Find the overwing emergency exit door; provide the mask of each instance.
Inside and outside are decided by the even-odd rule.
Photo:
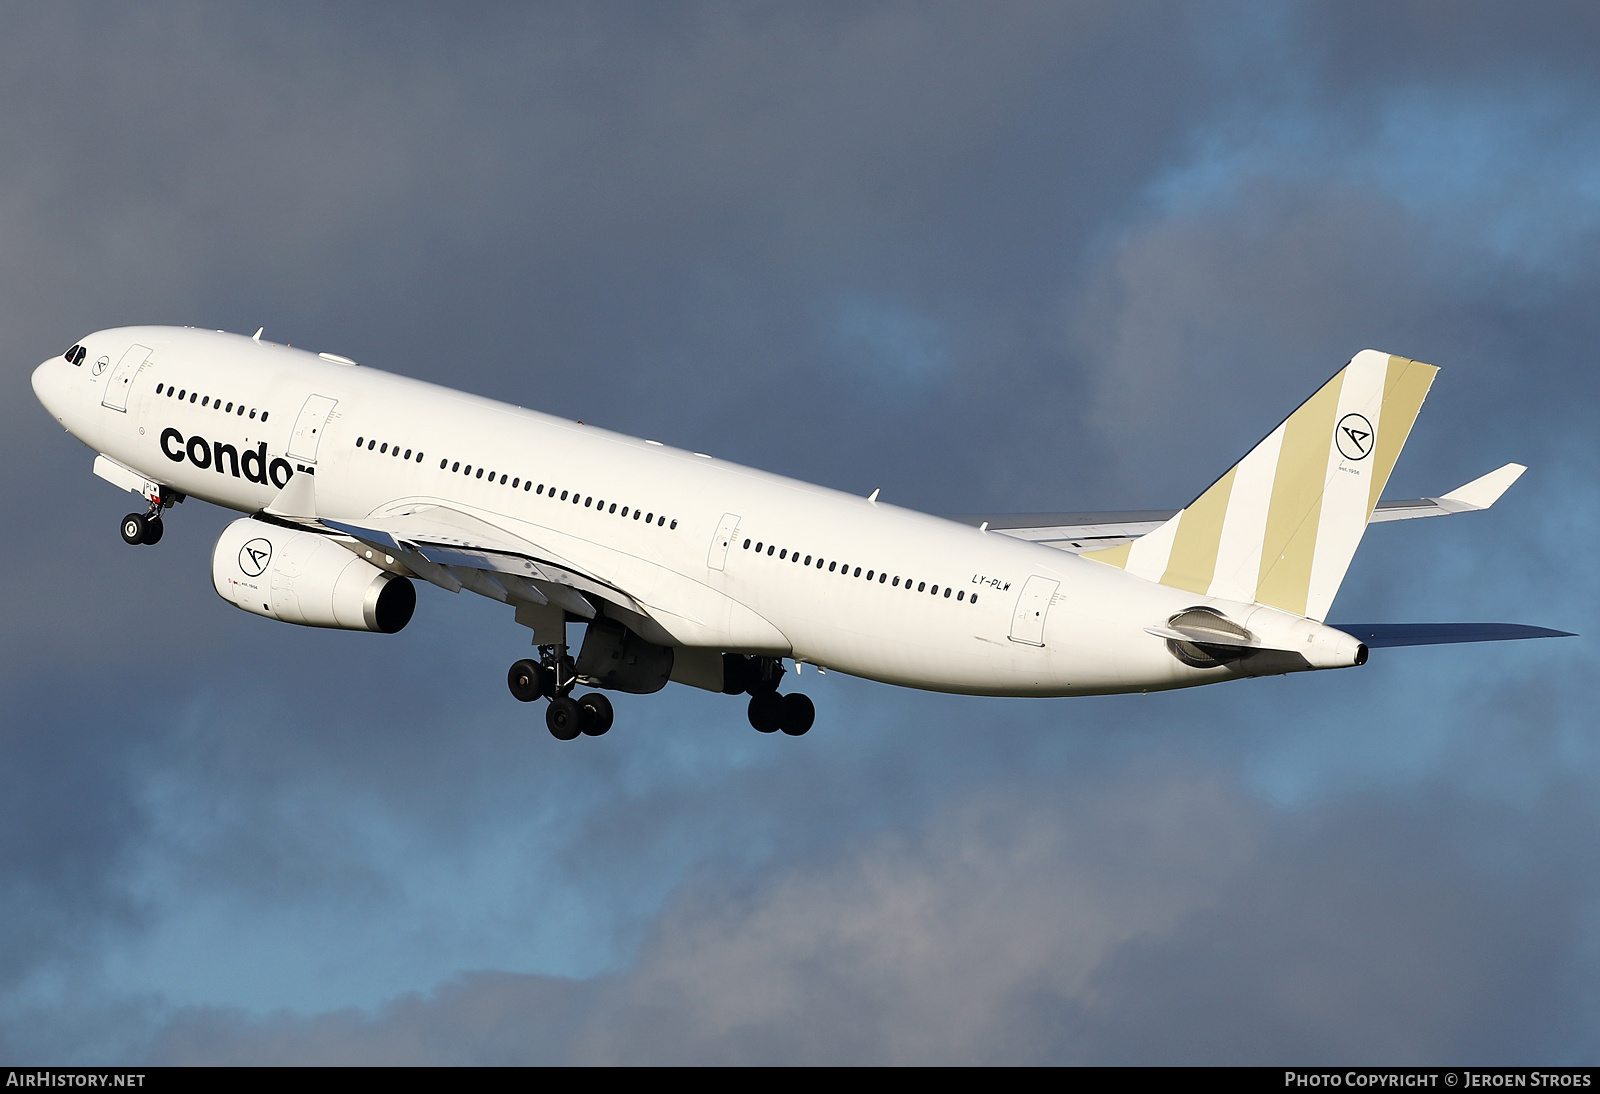
[[[328,419],[337,401],[331,398],[313,394],[309,396],[296,420],[287,452],[288,458],[307,464],[315,464],[319,444]]]

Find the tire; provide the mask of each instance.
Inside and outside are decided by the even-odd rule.
[[[792,736],[803,736],[813,725],[815,718],[815,708],[809,697],[803,694],[795,693],[781,697],[780,727],[785,734]]]
[[[157,516],[146,521],[146,525],[141,542],[146,545],[155,545],[160,541],[164,532],[164,524],[161,518]]]
[[[121,533],[126,543],[130,545],[139,545],[143,543],[146,530],[147,522],[143,514],[131,513],[122,518]]]
[[[583,733],[590,736],[599,736],[605,734],[613,725],[614,713],[610,700],[598,691],[584,695],[578,702],[581,713],[581,728]]]
[[[568,697],[556,697],[551,699],[546,715],[547,727],[552,735],[559,740],[568,741],[575,739],[580,735],[583,718],[581,710],[577,702]]]
[[[764,733],[773,733],[782,727],[783,698],[773,692],[762,692],[751,697],[748,708],[748,717],[751,725],[758,731]]]
[[[748,688],[751,676],[749,659],[740,654],[724,653],[723,658],[723,694],[736,695],[744,693]]]
[[[531,659],[523,659],[513,664],[508,671],[507,683],[512,695],[521,702],[532,702],[542,696],[544,675],[539,664]]]

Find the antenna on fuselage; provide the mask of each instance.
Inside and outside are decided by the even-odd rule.
[[[259,343],[264,332],[264,326],[259,328],[252,337],[252,340]]]

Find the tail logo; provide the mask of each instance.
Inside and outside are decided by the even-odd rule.
[[[1335,433],[1336,441],[1339,452],[1348,460],[1359,461],[1367,457],[1372,451],[1374,431],[1370,421],[1360,413],[1349,413],[1339,420]]]

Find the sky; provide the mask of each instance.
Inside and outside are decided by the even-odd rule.
[[[1053,3],[1030,4],[14,5],[0,9],[0,468],[14,514],[0,584],[0,1058],[15,1063],[1065,1063],[1594,1064],[1600,1057],[1600,748],[1595,710],[1600,374],[1600,19],[1592,5],[1541,3]],[[1333,622],[1508,621],[1580,632],[1557,641],[1376,651],[1366,667],[1147,696],[1014,701],[925,694],[814,671],[799,678],[819,712],[811,734],[772,740],[749,729],[740,700],[681,687],[616,699],[616,729],[564,745],[502,683],[529,640],[500,604],[423,587],[414,622],[397,636],[311,631],[244,615],[210,590],[210,546],[233,515],[194,501],[169,514],[160,548],[129,551],[115,529],[134,499],[91,475],[92,453],[54,426],[27,386],[32,368],[90,331],[135,322],[192,325],[266,337],[942,515],[1180,507],[1358,351],[1369,346],[1441,366],[1387,495],[1435,496],[1511,460],[1531,469],[1491,512],[1373,528],[1334,604]]]

